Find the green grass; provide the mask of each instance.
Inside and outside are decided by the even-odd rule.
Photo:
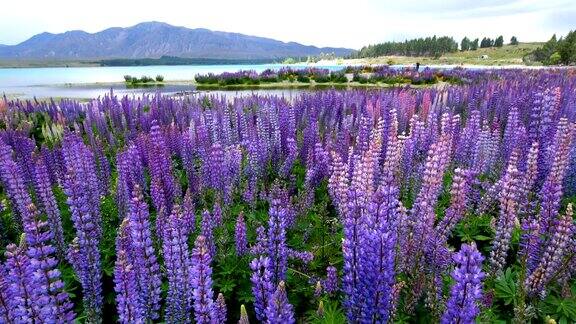
[[[376,58],[370,58],[351,60],[344,63],[377,64],[414,64],[418,62],[422,64],[441,64],[458,65],[462,64],[493,65],[513,65],[524,64],[522,60],[523,56],[533,51],[544,43],[521,43],[518,45],[505,45],[500,48],[480,48],[473,51],[456,52],[446,54],[438,58],[428,57],[385,56]],[[487,55],[489,58],[482,58],[483,55]]]
[[[518,45],[506,45],[500,48],[483,48],[473,51],[468,51],[446,54],[443,58],[457,58],[469,61],[472,60],[478,60],[482,61],[484,59],[478,59],[483,55],[488,55],[488,61],[501,62],[515,62],[521,65],[523,56],[533,51],[542,45],[542,43],[521,43]]]

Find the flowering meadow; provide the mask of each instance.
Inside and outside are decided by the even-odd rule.
[[[568,69],[456,71],[464,84],[424,88],[395,87],[383,90],[332,90],[306,93],[291,99],[274,96],[221,97],[207,96],[176,98],[167,96],[117,97],[113,93],[89,102],[0,100],[0,323],[119,323],[375,323],[398,322],[443,323],[576,321],[576,228],[572,205],[576,200],[576,72]]]
[[[412,84],[416,85],[427,84],[435,84],[441,81],[452,83],[459,83],[463,81],[459,77],[470,72],[462,68],[448,69],[433,69],[428,67],[417,70],[412,67],[392,67],[385,65],[377,66],[349,66],[340,70],[331,71],[327,69],[314,67],[302,68],[283,67],[277,70],[267,69],[259,73],[252,70],[242,70],[235,72],[226,72],[219,74],[210,73],[206,74],[197,74],[194,79],[199,86],[229,86],[270,84],[282,82],[293,82],[323,84],[347,85],[351,81],[363,84]],[[346,75],[350,74],[350,80]]]

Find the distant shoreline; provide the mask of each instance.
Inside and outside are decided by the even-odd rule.
[[[123,59],[63,60],[0,60],[0,68],[52,68],[97,67],[133,67],[156,66],[186,66],[191,65],[195,66],[216,65],[249,65],[272,64],[283,64],[271,59],[225,59],[203,58],[191,58],[169,57],[164,56],[160,58]]]

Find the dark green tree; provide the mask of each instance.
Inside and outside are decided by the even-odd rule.
[[[479,46],[479,39],[477,38],[473,40],[470,44],[470,50],[477,50]]]
[[[458,43],[451,37],[444,36],[442,37],[432,36],[434,37],[418,38],[419,39],[406,40],[403,42],[387,42],[363,47],[362,49],[354,54],[354,57],[374,57],[390,55],[417,56],[425,56],[438,57],[445,53],[454,52],[458,51]]]
[[[535,50],[531,55],[533,60],[541,62],[545,64],[549,64],[548,61],[551,56],[557,49],[559,41],[557,39],[555,33],[543,46]]]
[[[510,45],[518,45],[519,43],[516,37],[517,36],[512,36],[510,40]]]
[[[504,45],[504,41],[503,36],[502,37],[501,35],[497,37],[494,43],[494,46],[497,47],[502,47]]]
[[[489,38],[484,37],[481,41],[480,44],[480,48],[488,48],[493,46],[494,42],[494,41]]]
[[[461,42],[461,43],[460,47],[461,51],[466,51],[470,50],[470,40],[466,37],[464,37]]]
[[[558,42],[557,51],[560,57],[560,62],[564,64],[571,64],[576,63],[576,31],[570,31],[564,39]]]

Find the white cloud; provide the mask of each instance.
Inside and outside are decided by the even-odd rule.
[[[473,0],[422,1],[412,0],[374,0],[338,1],[293,0],[287,1],[243,0],[182,1],[178,0],[148,1],[126,1],[112,0],[88,1],[53,0],[49,1],[27,0],[7,0],[0,7],[0,43],[13,44],[20,42],[37,33],[45,31],[57,33],[77,29],[95,32],[113,26],[127,27],[141,22],[154,20],[192,28],[201,27],[216,30],[235,32],[321,46],[337,46],[358,48],[366,44],[390,40],[402,40],[410,37],[435,35],[449,35],[459,39],[465,36],[476,37],[504,35],[506,40],[515,34],[522,41],[547,40],[552,33],[565,34],[570,28],[569,24],[556,24],[553,18],[560,11],[576,11],[576,2],[571,0],[489,0],[485,1]]]

